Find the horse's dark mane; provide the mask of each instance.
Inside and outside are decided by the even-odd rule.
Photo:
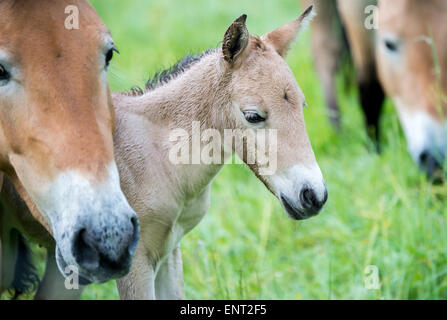
[[[131,96],[139,96],[143,95],[146,91],[151,91],[166,84],[177,77],[182,74],[187,70],[193,65],[204,57],[216,51],[218,49],[209,49],[201,53],[194,55],[188,54],[173,65],[169,68],[155,73],[153,77],[146,82],[144,90],[143,88],[137,86],[133,87],[128,92],[124,93]]]

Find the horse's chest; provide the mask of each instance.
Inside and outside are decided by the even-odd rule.
[[[210,205],[210,191],[209,186],[206,190],[197,197],[188,201],[185,206],[177,220],[177,222],[186,233],[192,230],[196,226],[197,226],[204,216],[208,210]]]
[[[206,210],[197,211],[195,210],[188,209],[183,211],[176,224],[177,226],[183,230],[184,234],[188,233],[190,231],[199,224],[206,212]]]
[[[176,220],[173,225],[169,236],[166,243],[168,244],[168,251],[170,252],[178,246],[178,244],[183,236],[197,226],[203,218],[209,208],[209,190],[207,190],[199,196],[186,202],[186,204],[183,209],[179,214]]]

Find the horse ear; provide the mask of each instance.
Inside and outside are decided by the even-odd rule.
[[[232,63],[243,53],[247,46],[249,41],[249,34],[246,25],[246,21],[247,15],[243,14],[243,15],[236,19],[228,29],[226,32],[223,40],[222,51],[224,58],[227,62]]]
[[[305,10],[299,18],[293,21],[278,28],[273,31],[262,36],[261,39],[266,43],[272,45],[275,49],[282,57],[286,56],[291,45],[296,38],[299,33],[312,19],[314,15],[313,8],[313,4]]]

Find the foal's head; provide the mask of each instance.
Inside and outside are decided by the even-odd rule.
[[[266,149],[274,152],[277,156],[274,172],[264,174],[262,168],[265,164],[261,164],[258,152],[260,146],[247,143],[250,139],[244,139],[243,148],[236,148],[236,152],[250,167],[254,172],[279,199],[290,217],[297,219],[305,219],[317,214],[327,200],[327,193],[324,181],[306,132],[303,111],[305,104],[305,97],[296,82],[293,74],[284,59],[290,46],[313,10],[310,6],[299,18],[259,38],[249,34],[245,25],[246,15],[241,16],[230,26],[225,35],[223,43],[221,64],[230,78],[229,82],[232,110],[228,123],[235,129],[253,129],[256,133],[261,129],[276,133],[276,139],[266,134]],[[272,153],[268,155],[269,161],[274,161]],[[255,159],[254,163],[248,163],[249,158]]]
[[[112,131],[114,117],[107,77],[107,67],[113,54],[114,46],[111,36],[92,7],[84,0],[50,0],[46,1],[24,0],[2,0],[0,7],[0,170],[5,171],[31,207],[34,215],[52,233],[57,245],[57,260],[62,273],[67,266],[77,267],[83,283],[95,281],[99,282],[123,275],[128,272],[138,236],[138,227],[136,214],[130,207],[120,189],[118,174],[113,155]],[[70,30],[70,26],[75,26],[79,18],[79,29]]]

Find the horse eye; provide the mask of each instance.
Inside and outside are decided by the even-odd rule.
[[[114,55],[114,51],[115,52],[119,54],[119,51],[114,47],[112,47],[106,54],[106,68],[109,67],[111,61]]]
[[[0,64],[0,81],[6,81],[10,79],[10,75],[4,66]]]
[[[398,45],[397,43],[390,40],[385,40],[385,47],[386,47],[388,51],[393,52],[397,52],[398,50]]]
[[[255,124],[258,123],[265,121],[266,119],[259,115],[257,112],[253,111],[246,111],[248,112],[243,112],[246,120],[247,120],[247,122]]]

